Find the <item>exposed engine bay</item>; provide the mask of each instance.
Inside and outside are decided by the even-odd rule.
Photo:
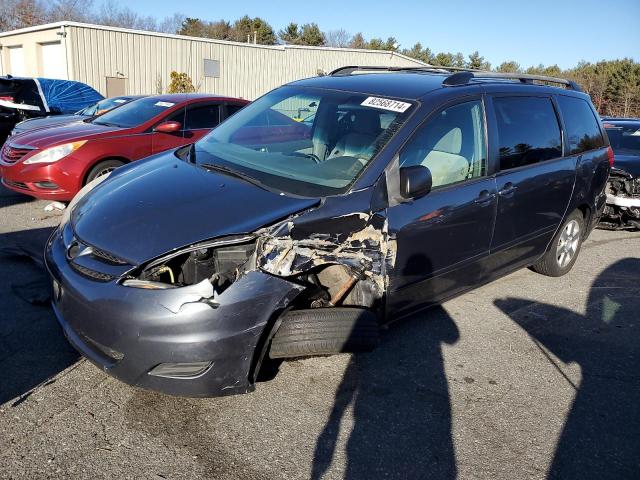
[[[614,168],[611,172],[607,186],[607,202],[603,216],[599,224],[599,228],[614,230],[640,230],[640,177],[634,178],[630,173]]]
[[[151,289],[178,288],[208,282],[213,286],[213,298],[219,295],[246,273],[257,270],[288,279],[306,288],[297,299],[294,308],[317,308],[341,306],[355,306],[373,309],[378,307],[383,296],[387,280],[387,266],[393,263],[395,256],[394,243],[388,240],[384,219],[366,214],[356,214],[347,218],[336,219],[336,224],[349,225],[356,231],[351,232],[312,234],[305,232],[303,238],[296,238],[295,223],[289,220],[247,236],[222,239],[197,244],[154,260],[129,273],[122,283],[127,286]]]

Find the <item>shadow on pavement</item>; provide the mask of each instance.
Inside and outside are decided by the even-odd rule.
[[[584,315],[564,308],[513,298],[496,300],[495,304],[525,330],[537,344],[565,363],[576,362],[580,365],[582,379],[579,385],[564,377],[577,390],[575,399],[562,431],[548,475],[552,479],[640,479],[640,258],[628,258],[614,263],[601,273],[592,284]],[[560,374],[564,375],[560,365],[555,365],[556,360],[550,357]]]
[[[27,195],[14,192],[0,185],[0,208],[7,207],[12,205],[30,202],[36,200],[32,197]]]
[[[67,342],[53,314],[46,301],[47,292],[36,291],[36,286],[39,290],[48,289],[48,280],[42,267],[28,256],[41,257],[45,242],[51,231],[50,227],[10,233],[0,234],[0,373],[0,405],[16,397],[21,397],[13,403],[18,404],[28,396],[28,392],[75,362],[79,356]],[[27,290],[40,295],[40,302],[44,305],[35,305],[19,297],[19,293]]]
[[[438,307],[392,325],[379,346],[373,353],[353,355],[337,392],[332,412],[316,443],[312,472],[312,479],[320,479],[330,469],[342,420],[347,410],[352,407],[354,425],[349,437],[346,449],[347,461],[345,479],[381,478],[419,478],[448,479],[455,478],[457,473],[451,428],[451,410],[448,386],[443,364],[442,345],[457,343],[459,332],[453,321],[443,308]]]

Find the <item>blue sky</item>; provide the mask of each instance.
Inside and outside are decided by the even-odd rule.
[[[262,17],[278,30],[292,20],[298,23],[317,22],[322,30],[343,28],[351,33],[362,32],[366,38],[395,36],[403,48],[408,48],[418,41],[435,52],[443,51],[462,52],[466,55],[477,49],[493,66],[512,58],[525,67],[542,63],[546,65],[557,64],[563,68],[574,66],[580,60],[592,61],[628,57],[640,62],[640,0],[538,0],[525,2],[496,0],[472,1],[397,0],[383,3],[359,0],[295,0],[245,1],[187,0],[180,2],[160,0],[137,0],[133,2],[121,2],[141,14],[163,18],[177,11],[187,16],[211,20],[224,19],[233,20],[245,14]]]

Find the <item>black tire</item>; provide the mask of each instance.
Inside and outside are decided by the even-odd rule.
[[[353,353],[373,350],[379,342],[379,328],[376,315],[367,310],[356,308],[320,308],[305,310],[293,310],[284,314],[280,325],[271,342],[269,353],[270,358],[290,358],[343,353]]]
[[[109,172],[125,164],[123,161],[112,159],[114,160],[105,160],[100,162],[93,166],[87,175],[84,183],[85,185],[90,182],[96,178]]]
[[[545,276],[558,277],[562,276],[569,272],[575,263],[579,254],[585,234],[585,224],[583,215],[580,210],[574,210],[567,218],[554,237],[547,251],[540,260],[530,267],[532,270]],[[571,226],[578,229],[570,234]],[[566,255],[570,254],[570,258],[563,257],[563,253]]]

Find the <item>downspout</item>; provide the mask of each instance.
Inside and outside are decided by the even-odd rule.
[[[62,41],[64,52],[65,64],[66,76],[66,80],[71,80],[69,74],[69,59],[68,55],[67,36],[66,27],[64,24],[61,26],[62,36]]]

